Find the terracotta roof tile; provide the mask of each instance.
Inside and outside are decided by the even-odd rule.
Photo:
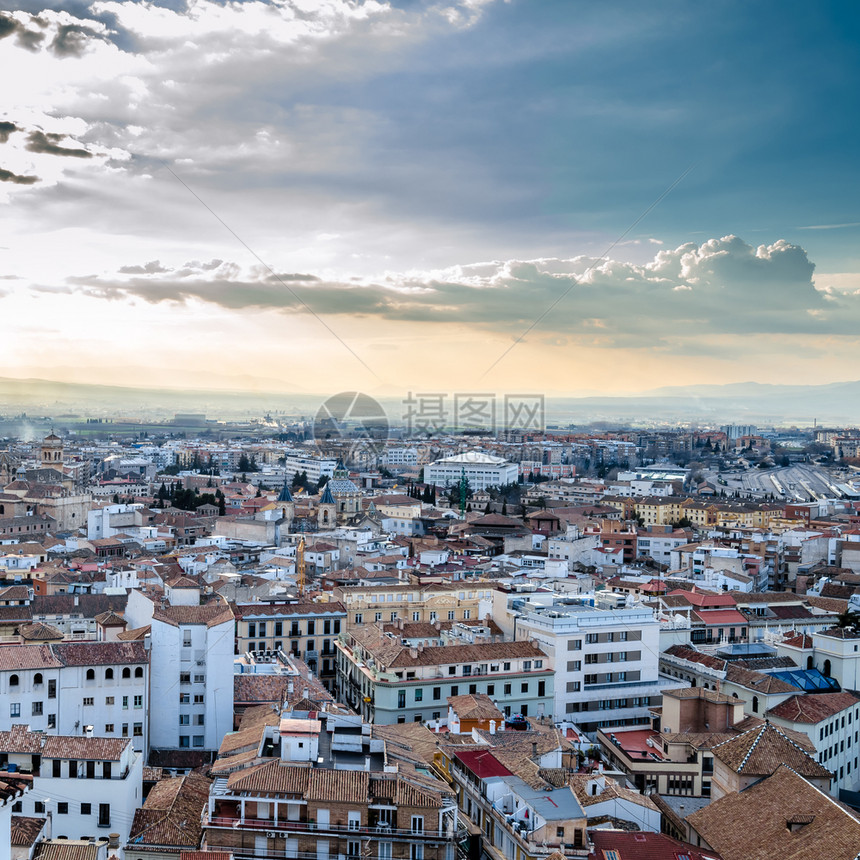
[[[856,860],[860,846],[860,821],[849,811],[823,792],[817,789],[787,766],[781,766],[774,774],[742,792],[729,794],[688,816],[686,820],[703,839],[727,860],[831,860]]]
[[[813,758],[805,751],[786,736],[777,726],[766,722],[761,726],[715,746],[712,751],[714,756],[735,772],[744,775],[766,776],[775,772],[780,765],[786,764],[801,775],[812,778],[831,777],[831,772]]]

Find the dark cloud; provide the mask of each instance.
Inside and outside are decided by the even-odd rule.
[[[698,335],[845,333],[856,325],[860,308],[858,301],[817,290],[812,280],[814,267],[802,248],[783,241],[754,247],[733,236],[659,252],[651,262],[642,265],[606,260],[589,269],[582,259],[522,261],[466,266],[447,278],[391,277],[380,283],[331,282],[304,274],[242,276],[235,264],[223,264],[214,276],[206,277],[199,267],[162,272],[159,263],[124,268],[126,274],[149,275],[121,281],[85,278],[71,280],[91,296],[109,299],[135,297],[153,303],[201,300],[232,310],[254,309],[373,316],[396,321],[458,323],[514,332],[523,331],[550,307],[552,311],[537,329],[606,346],[650,346],[695,340]]]
[[[31,175],[22,175],[16,174],[6,169],[0,168],[0,181],[5,182],[9,182],[20,185],[31,185],[39,181],[39,177]]]
[[[78,57],[83,54],[87,41],[91,38],[101,38],[100,34],[85,26],[75,24],[59,25],[56,35],[50,44],[51,49],[58,57]]]
[[[0,13],[0,39],[16,34],[17,38],[18,44],[27,49],[33,51],[37,50],[40,44],[44,39],[44,34],[35,30],[31,30],[23,25],[16,19],[7,14]],[[44,26],[44,22],[38,18],[31,15],[31,21],[39,25]]]
[[[0,121],[0,143],[4,143],[8,141],[10,135],[19,129],[16,124],[8,121]]]
[[[81,148],[73,149],[58,145],[67,135],[34,131],[29,133],[26,149],[32,152],[79,158],[91,158],[93,153]]]

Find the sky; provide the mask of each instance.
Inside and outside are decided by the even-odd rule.
[[[0,65],[5,71],[0,116],[0,375],[151,387],[215,387],[326,393],[350,389],[386,394],[407,391],[633,394],[662,386],[745,382],[808,384],[860,379],[860,50],[860,7],[851,2],[580,2],[576,0],[152,0],[4,0],[0,14]]]

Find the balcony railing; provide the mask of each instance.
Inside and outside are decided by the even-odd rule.
[[[283,832],[308,832],[341,834],[348,838],[352,836],[358,837],[375,836],[393,836],[401,838],[428,839],[437,840],[450,838],[453,834],[445,830],[431,829],[417,830],[396,828],[381,824],[372,826],[362,825],[357,827],[333,824],[321,824],[317,822],[260,819],[248,817],[220,816],[209,817],[204,813],[201,822],[203,827],[261,830]]]

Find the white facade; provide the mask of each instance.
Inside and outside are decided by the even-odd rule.
[[[133,628],[151,624],[151,697],[158,705],[150,713],[150,744],[156,749],[176,749],[189,748],[217,750],[224,736],[233,727],[233,660],[235,623],[229,607],[222,601],[196,606],[174,606],[156,607],[148,597],[138,591],[131,591],[125,616]]]
[[[31,754],[7,753],[9,763],[16,763],[20,770],[34,770],[33,789],[15,807],[22,815],[41,816],[51,813],[52,838],[84,839],[108,837],[108,833],[120,833],[121,844],[127,840],[135,810],[142,802],[142,770],[144,757],[128,743],[120,754],[110,753],[103,759],[102,738],[69,738],[70,753],[52,746],[46,741],[38,770],[33,766]]]
[[[317,483],[322,476],[332,477],[338,460],[317,458],[295,453],[288,453],[285,462],[285,476],[289,481],[297,474],[306,473],[308,480]]]
[[[128,737],[136,750],[148,755],[149,668],[143,642],[82,642],[47,646],[14,646],[15,660],[6,660],[0,671],[0,731],[9,731],[13,725],[25,725],[51,735],[81,735],[85,726],[92,726],[96,735],[114,738]]]
[[[449,487],[458,483],[464,473],[472,490],[475,491],[518,482],[518,464],[508,462],[503,458],[479,452],[468,452],[441,459],[425,467],[425,482],[443,487]]]
[[[510,611],[519,614],[515,619],[515,638],[534,639],[549,656],[555,671],[554,715],[556,720],[571,719],[586,732],[593,733],[599,728],[650,723],[649,707],[660,704],[662,689],[678,683],[659,677],[658,665],[659,643],[659,623],[650,607],[605,610],[569,601],[541,607],[516,598],[509,602]]]

